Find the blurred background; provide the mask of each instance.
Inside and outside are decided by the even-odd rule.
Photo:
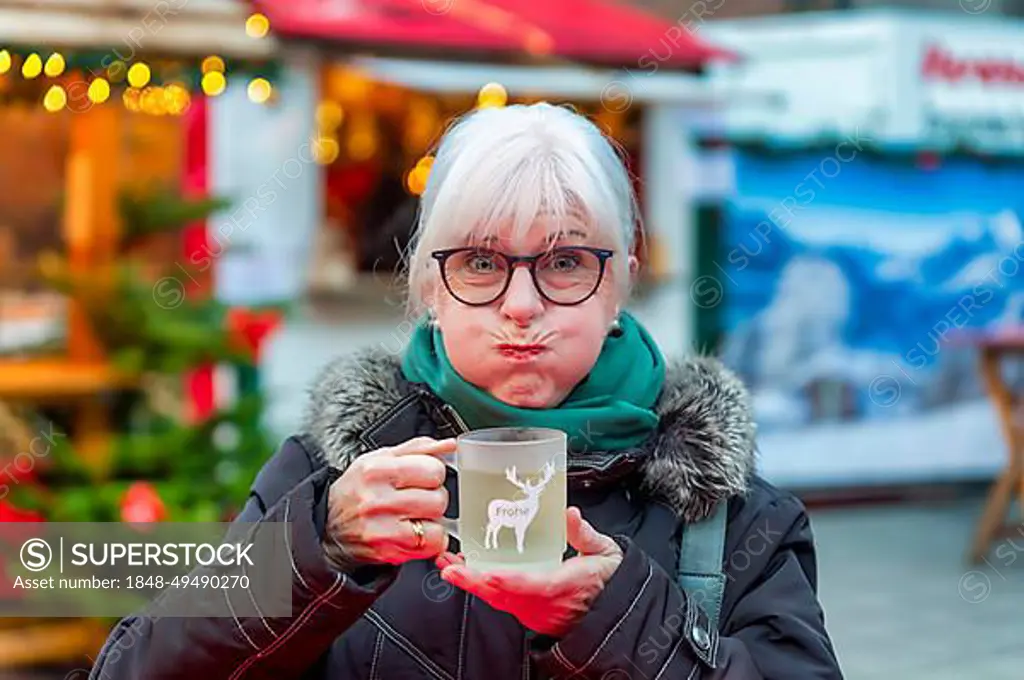
[[[670,356],[716,353],[748,383],[758,412],[761,474],[805,499],[819,540],[820,597],[846,674],[850,679],[1024,679],[1024,458],[1016,415],[1024,344],[1024,0],[178,0],[0,0],[0,521],[229,521],[262,462],[300,424],[307,386],[326,361],[370,344],[398,352],[409,330],[401,286],[401,258],[431,166],[430,150],[451,118],[476,108],[545,100],[573,104],[615,138],[628,156],[646,219],[642,279],[632,306]],[[84,678],[112,620],[0,618],[0,678]]]

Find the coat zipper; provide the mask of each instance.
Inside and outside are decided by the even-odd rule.
[[[455,422],[461,433],[468,433],[470,429],[462,418],[454,408],[449,404],[445,402],[442,402],[441,407]]]
[[[530,680],[530,656],[529,652],[530,648],[530,642],[529,637],[524,635],[523,667],[523,680]]]

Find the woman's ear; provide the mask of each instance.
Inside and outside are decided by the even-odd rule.
[[[436,317],[437,308],[440,296],[439,291],[440,283],[434,280],[430,280],[424,287],[425,289],[421,301],[425,312],[430,314]]]
[[[631,278],[635,278],[639,274],[640,264],[639,259],[634,255],[630,255],[628,259],[629,267],[629,273]]]

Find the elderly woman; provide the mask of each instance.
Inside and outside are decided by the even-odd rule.
[[[754,473],[754,428],[744,387],[713,359],[700,357],[668,366],[653,338],[623,307],[638,267],[633,252],[638,220],[629,177],[615,149],[592,123],[565,108],[539,104],[476,111],[453,126],[439,145],[409,256],[409,297],[416,324],[399,356],[378,347],[327,367],[313,392],[304,432],[287,440],[256,479],[240,521],[291,522],[292,612],[287,618],[126,619],[111,635],[92,673],[95,678],[224,678],[508,680],[559,678],[679,680],[706,678],[795,680],[842,678],[816,594],[815,550],[807,515],[798,499],[771,486]],[[442,523],[459,482],[442,461],[462,431],[499,426],[544,426],[569,433],[567,554],[557,570],[542,574],[481,574],[468,567]],[[680,560],[688,532],[716,518],[725,526],[706,589],[688,589]]]

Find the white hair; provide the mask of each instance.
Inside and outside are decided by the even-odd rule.
[[[610,261],[623,297],[629,293],[629,259],[641,221],[629,175],[616,146],[591,121],[565,107],[542,103],[477,110],[459,119],[441,139],[422,198],[417,225],[410,244],[408,281],[410,313],[424,312],[424,294],[439,275],[431,251],[465,244],[468,240],[493,235],[502,227],[511,227],[512,238],[521,238],[541,216],[551,218],[554,225],[565,225],[568,218],[582,219],[618,251]]]

